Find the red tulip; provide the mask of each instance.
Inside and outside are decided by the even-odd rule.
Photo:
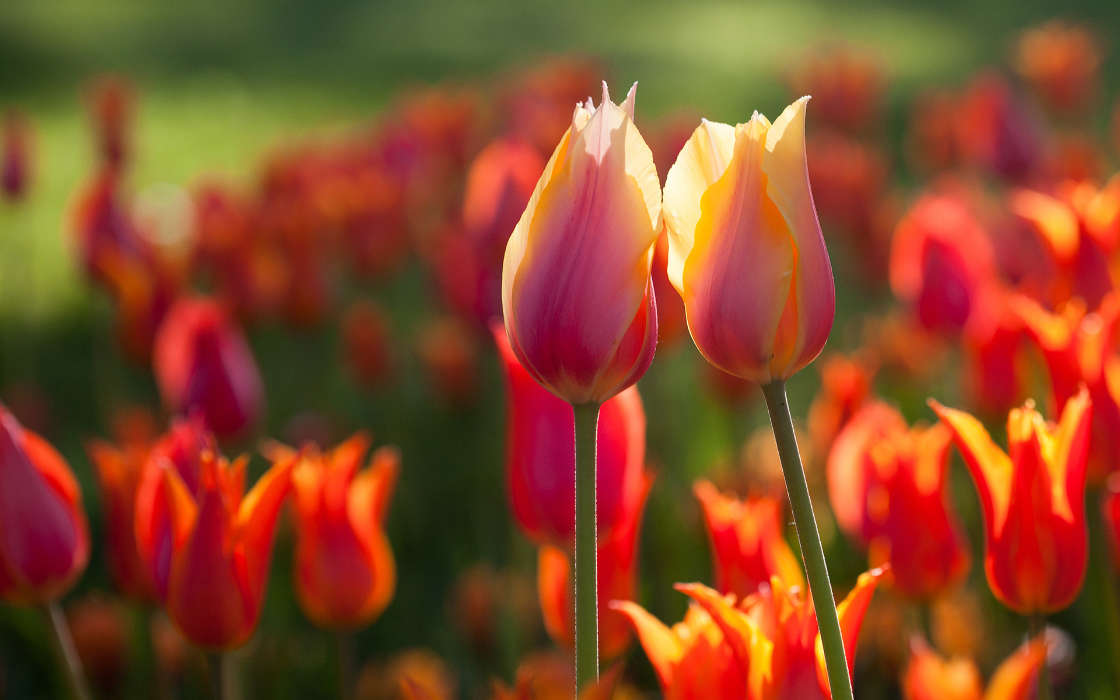
[[[169,573],[164,601],[169,615],[184,636],[203,648],[230,649],[243,645],[250,638],[256,626],[263,603],[277,518],[288,492],[294,459],[273,465],[246,495],[244,491],[248,460],[242,457],[232,464],[208,449],[200,454],[198,480],[193,489],[176,469],[166,465],[158,469],[163,510],[157,514],[171,524]]]
[[[295,586],[299,602],[306,615],[317,625],[333,628],[354,628],[364,626],[380,615],[392,598],[396,582],[396,567],[383,524],[399,469],[399,454],[394,448],[384,447],[373,453],[369,469],[359,472],[360,463],[369,446],[369,438],[359,433],[325,455],[308,446],[299,453],[279,447],[271,456],[278,465],[295,459],[292,480],[295,492],[296,520]]]
[[[837,354],[825,358],[820,367],[821,389],[811,403],[808,414],[808,431],[815,451],[823,455],[830,449],[836,437],[851,418],[866,402],[870,394],[875,371],[863,360]]]
[[[874,57],[846,46],[819,51],[807,58],[788,78],[790,92],[795,95],[813,95],[815,107],[823,122],[848,131],[858,131],[870,125],[876,119],[883,97],[884,79],[880,63]]]
[[[1007,430],[1010,455],[996,445],[978,420],[963,411],[947,408],[932,400],[930,404],[951,431],[976,484],[984,514],[986,547],[985,566],[988,582],[997,599],[1020,614],[1050,613],[1067,607],[1080,591],[1087,567],[1087,528],[1084,505],[1087,458],[1092,405],[1087,390],[1083,389],[1063,408],[1060,425],[1047,424],[1030,403],[1009,413]]]
[[[40,436],[24,428],[4,406],[0,403],[0,598],[16,603],[37,604],[53,601],[66,592],[83,572],[88,561],[90,546],[88,527],[78,484],[63,457]]]
[[[507,485],[514,517],[527,536],[539,543],[567,547],[574,533],[574,417],[571,407],[538,384],[518,362],[500,325],[494,323],[492,330],[507,378],[508,429],[507,436]],[[637,389],[632,387],[605,403],[600,411],[597,442],[597,519],[599,533],[604,534],[616,528],[641,498],[645,452],[645,416]]]
[[[753,594],[775,576],[794,585],[803,585],[802,567],[783,537],[782,520],[784,505],[775,499],[763,497],[741,501],[722,494],[708,481],[697,481],[693,488],[694,495],[700,503],[713,555],[716,587],[721,593],[730,593],[740,598]]]
[[[260,417],[263,401],[261,380],[251,352],[242,334],[219,304],[206,298],[181,299],[169,312],[157,335],[153,363],[157,381],[165,404],[173,411],[180,413],[198,412],[209,429],[222,436],[232,436],[242,433]]]
[[[357,381],[367,388],[375,386],[386,379],[390,373],[393,363],[391,343],[392,335],[389,320],[381,307],[371,300],[362,299],[354,302],[344,312],[341,324],[341,332],[345,364]]]
[[[1038,167],[1042,152],[1042,141],[1038,125],[1004,79],[995,73],[983,73],[976,77],[966,89],[956,110],[957,139],[967,159],[984,169],[1001,177],[1014,181],[1023,181],[1029,178]]]
[[[653,482],[653,476],[646,473],[643,477],[643,484],[640,499],[615,527],[598,540],[597,557],[597,581],[598,609],[602,611],[599,618],[599,656],[605,660],[613,659],[624,652],[631,640],[631,629],[626,617],[608,607],[612,600],[629,600],[636,597],[638,540],[645,502]],[[569,649],[574,646],[573,604],[571,594],[573,588],[569,553],[552,545],[545,545],[539,550],[538,565],[538,592],[546,629],[552,638]]]
[[[839,526],[869,550],[872,565],[890,564],[887,577],[898,591],[916,598],[932,598],[963,578],[969,566],[968,550],[960,526],[947,505],[945,487],[950,433],[943,425],[910,428],[896,409],[878,401],[869,403],[855,415],[834,442],[828,461],[829,494]]]
[[[1022,351],[1026,335],[1022,321],[1013,309],[1007,292],[996,285],[990,285],[974,307],[963,337],[964,364],[965,368],[964,381],[969,394],[981,407],[994,412],[1004,412],[1022,400],[1027,385],[1028,371]]]
[[[115,76],[106,76],[97,80],[88,92],[87,101],[94,128],[98,155],[102,163],[114,170],[119,170],[131,157],[131,146],[130,142],[135,98],[132,87],[123,79]]]
[[[1064,113],[1078,112],[1090,104],[1097,90],[1102,53],[1098,40],[1088,28],[1057,21],[1051,21],[1024,32],[1018,42],[1016,54],[1016,69],[1053,111]]]
[[[6,199],[13,202],[21,200],[26,194],[32,174],[31,151],[32,144],[30,127],[23,116],[15,112],[11,112],[4,117],[0,149],[0,189]]]

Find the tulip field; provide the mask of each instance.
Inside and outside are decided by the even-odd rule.
[[[589,4],[260,2],[168,6],[124,1],[7,4],[0,20],[0,698],[452,700],[456,699],[1035,700],[1120,698],[1120,44],[1120,9],[1104,3],[831,6],[814,2]]]

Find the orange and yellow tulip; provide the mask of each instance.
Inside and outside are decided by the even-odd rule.
[[[1092,407],[1088,392],[1084,388],[1066,403],[1058,426],[1046,422],[1030,402],[1009,413],[1007,431],[1010,455],[994,443],[980,421],[963,411],[947,408],[931,399],[930,405],[950,430],[976,484],[984,514],[986,546],[985,567],[988,583],[996,598],[1011,609],[1022,614],[1050,613],[1067,607],[1080,591],[1087,568],[1087,528],[1085,512],[1086,470]]]
[[[788,585],[776,577],[754,594],[740,600],[731,595],[724,596],[702,584],[679,584],[675,587],[695,601],[684,621],[670,629],[632,602],[614,603],[614,607],[629,617],[658,676],[667,699],[690,698],[769,700],[802,700],[831,697],[814,611],[800,587]],[[882,572],[876,569],[861,575],[855,587],[837,607],[847,655],[847,664],[852,666],[863,617]]]
[[[783,504],[772,498],[762,497],[739,500],[721,493],[710,482],[702,480],[693,485],[693,492],[700,504],[713,555],[716,588],[722,593],[729,593],[742,598],[754,593],[775,576],[791,584],[802,585],[803,579],[800,564],[783,537],[782,524]]]
[[[502,275],[502,305],[509,342],[521,363],[544,387],[573,404],[601,403],[637,381],[652,361],[657,335],[657,314],[651,278],[651,263],[661,221],[661,190],[651,152],[634,124],[634,88],[620,106],[611,102],[604,83],[602,103],[596,108],[590,101],[576,107],[571,125],[555,150],[507,244]]]
[[[372,454],[369,470],[358,471],[371,442],[367,436],[358,433],[325,455],[309,446],[297,453],[286,448],[275,448],[270,456],[279,465],[295,458],[292,476],[296,509],[295,590],[303,611],[316,625],[332,628],[356,628],[369,623],[386,608],[395,590],[396,566],[383,524],[399,469],[399,454],[395,448],[381,447]]]
[[[89,532],[78,483],[63,457],[40,436],[26,428],[0,403],[0,600],[25,604],[39,604],[54,601],[69,589],[85,569],[90,551]]]
[[[908,596],[929,599],[960,580],[970,567],[967,547],[961,529],[946,502],[945,488],[951,432],[942,425],[910,428],[896,409],[876,400],[860,410],[838,436],[829,455],[827,466],[830,499],[839,525],[847,534],[868,548],[872,566],[889,564],[887,578],[895,589]]]
[[[981,676],[975,664],[968,658],[945,659],[933,651],[922,639],[915,639],[911,645],[911,658],[902,674],[901,683],[904,700],[1029,700],[1033,697],[1039,673],[1046,658],[1045,644],[1040,637],[1027,642],[1000,664],[993,674],[985,691],[982,686]]]
[[[773,124],[757,113],[747,123],[734,126],[704,120],[693,133],[667,175],[664,198],[664,215],[669,237],[668,277],[684,301],[688,325],[695,344],[709,362],[731,375],[764,383],[787,378],[811,362],[821,350],[833,325],[835,303],[833,276],[810,189],[805,154],[805,111],[808,97],[792,103]]]

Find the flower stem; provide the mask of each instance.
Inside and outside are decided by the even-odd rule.
[[[348,631],[338,631],[336,636],[338,655],[340,694],[341,700],[350,700],[354,697],[355,689],[355,661],[354,638],[352,633]]]
[[[596,463],[597,426],[599,413],[599,404],[573,405],[575,425],[575,510],[574,565],[573,571],[575,610],[575,676],[578,689],[598,680],[597,541],[596,485],[597,478]]]
[[[806,570],[807,578],[820,632],[832,696],[836,700],[852,700],[853,696],[843,639],[828,573],[826,561],[815,519],[807,483],[800,456],[783,380],[776,380],[762,386],[783,470],[784,477]]]
[[[1038,673],[1036,700],[1051,700],[1052,696],[1052,690],[1049,678],[1049,651],[1048,646]],[[1041,637],[1045,646],[1046,624],[1045,616],[1040,613],[1031,617],[1030,632],[1032,639]]]
[[[232,661],[228,653],[216,651],[209,654],[209,662],[213,695],[214,700],[232,700],[237,696],[233,686]]]
[[[92,697],[84,677],[81,661],[77,653],[66,619],[57,601],[52,601],[43,606],[51,625],[58,655],[65,669],[73,697],[77,700],[88,700]]]

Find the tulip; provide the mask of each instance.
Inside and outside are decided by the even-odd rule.
[[[612,600],[627,600],[635,598],[636,590],[637,558],[641,519],[646,499],[653,482],[653,475],[643,474],[640,499],[622,521],[598,541],[597,592],[600,608],[604,610],[599,622],[599,654],[602,659],[613,659],[622,654],[630,642],[631,628],[625,617],[616,611],[606,608]],[[571,648],[574,642],[573,607],[571,597],[571,569],[569,557],[565,551],[554,546],[546,545],[540,549],[538,560],[538,592],[546,629],[552,638],[565,647]]]
[[[1016,53],[1016,69],[1053,111],[1064,113],[1076,113],[1091,102],[1097,89],[1102,52],[1098,40],[1088,28],[1056,21],[1051,21],[1023,33],[1018,42]]]
[[[165,603],[169,615],[184,636],[200,647],[217,650],[227,650],[242,646],[251,636],[257,623],[263,602],[277,518],[289,489],[294,459],[275,464],[263,475],[248,493],[244,493],[248,460],[243,457],[231,464],[210,450],[200,454],[198,481],[193,490],[174,467],[164,466],[159,472],[167,519],[171,525],[171,549]]]
[[[131,157],[131,146],[130,142],[135,98],[133,89],[124,79],[113,76],[106,76],[98,79],[90,89],[87,96],[88,107],[95,132],[97,150],[102,163],[114,170],[120,170]]]
[[[516,671],[514,684],[511,688],[498,681],[494,683],[492,700],[570,700],[574,681],[570,664],[563,654],[548,652],[539,652],[530,655],[520,662]],[[624,691],[620,692],[619,682],[624,666],[619,662],[597,682],[578,693],[578,700],[609,700],[616,697],[631,697]]]
[[[617,603],[613,605],[629,617],[658,676],[666,698],[762,699],[795,700],[831,697],[813,606],[805,599],[799,587],[789,585],[774,576],[768,586],[739,601],[732,595],[725,596],[701,584],[679,584],[675,587],[695,601],[683,623],[668,628],[632,602]],[[861,575],[855,587],[836,608],[844,634],[847,665],[851,668],[863,618],[882,571],[874,570]]]
[[[87,444],[87,453],[95,468],[104,509],[106,546],[113,578],[120,591],[138,600],[150,600],[156,596],[150,570],[145,565],[137,546],[135,523],[136,496],[151,445],[141,442],[128,442],[117,447],[105,441],[95,440]]]
[[[327,454],[320,454],[311,446],[297,452],[284,448],[275,448],[270,456],[278,466],[295,459],[292,477],[296,508],[295,588],[301,608],[314,623],[322,627],[348,629],[364,626],[381,614],[393,596],[396,580],[395,564],[383,524],[399,468],[399,453],[392,447],[379,448],[372,456],[369,470],[358,472],[370,441],[365,435],[357,434]]]
[[[885,82],[882,67],[876,57],[849,47],[837,47],[819,52],[806,58],[788,77],[790,91],[794,94],[811,94],[818,102],[823,121],[837,128],[852,132],[859,132],[875,121],[882,103]]]
[[[963,339],[965,374],[965,387],[971,397],[986,410],[994,412],[1006,411],[1023,399],[1029,376],[1022,350],[1027,335],[1022,321],[1012,308],[1009,293],[996,285],[991,285],[986,293],[982,294],[970,317]]]
[[[0,404],[0,599],[23,604],[46,604],[57,599],[71,587],[84,570],[88,561],[90,546],[88,527],[78,484],[65,459],[40,436],[24,428],[4,406]]]
[[[506,328],[514,353],[532,376],[549,390],[573,404],[601,403],[636,381],[651,364],[657,336],[656,306],[650,276],[653,252],[660,226],[661,195],[652,153],[633,124],[634,88],[620,107],[611,102],[604,83],[602,103],[596,108],[590,101],[576,107],[571,126],[559,143],[508,243],[503,267],[502,304]]]
[[[500,325],[494,323],[492,329],[507,379],[508,428],[506,476],[511,508],[516,521],[526,535],[538,543],[567,547],[573,537],[575,485],[571,475],[574,456],[574,420],[571,408],[538,384],[518,362]],[[636,506],[642,495],[646,421],[637,387],[631,387],[602,405],[597,430],[597,532],[604,534],[614,530]]]
[[[477,393],[477,373],[478,339],[472,328],[455,316],[434,318],[426,322],[419,332],[417,354],[436,393],[450,405],[468,405]]]
[[[969,555],[960,525],[947,506],[945,488],[951,432],[942,425],[910,428],[896,409],[875,400],[860,410],[838,436],[829,455],[827,467],[830,497],[838,524],[847,534],[869,549],[872,566],[890,563],[887,578],[897,590],[912,598],[930,599],[960,580],[969,568]]]
[[[1039,127],[1003,77],[990,71],[977,76],[966,89],[954,114],[958,141],[964,154],[968,159],[989,172],[1012,181],[1025,181],[1035,172],[1041,159],[1043,142]]]
[[[901,678],[903,697],[907,700],[1031,700],[1040,671],[1046,660],[1046,647],[1041,637],[1026,643],[999,665],[991,677],[987,690],[983,691],[980,674],[975,664],[967,658],[945,659],[929,648],[923,640],[915,639],[911,645],[911,658]]]
[[[789,106],[773,125],[757,113],[749,123],[733,126],[703,120],[670,169],[665,186],[665,219],[670,241],[668,277],[684,301],[689,329],[700,352],[713,364],[731,374],[763,383],[786,379],[816,358],[828,337],[834,317],[835,295],[831,268],[814,207],[806,170],[804,131],[806,97]]]
[[[218,303],[204,298],[182,299],[169,311],[157,334],[153,362],[157,382],[165,405],[173,411],[183,413],[197,411],[209,429],[222,436],[239,435],[259,418],[263,402],[261,378],[251,352],[243,336]]]
[[[867,402],[876,370],[869,363],[859,358],[834,355],[825,359],[820,367],[821,389],[810,406],[808,417],[808,429],[813,448],[823,454],[827,453],[837,436],[852,417]]]
[[[17,202],[25,196],[31,179],[31,131],[25,119],[19,113],[13,112],[6,115],[3,120],[2,135],[0,135],[0,191],[8,201]]]
[[[985,570],[991,591],[1004,605],[1021,614],[1036,615],[1060,610],[1070,605],[1081,589],[1087,566],[1087,529],[1084,506],[1087,458],[1092,406],[1087,389],[1083,389],[1065,404],[1059,425],[1048,424],[1030,403],[1009,413],[1007,431],[1010,455],[997,446],[979,421],[967,413],[945,407],[931,399],[930,405],[953,434],[954,441],[963,455],[978,490],[985,520]]]
[[[938,332],[957,332],[965,327],[978,304],[982,288],[995,274],[994,254],[987,234],[963,200],[958,195],[926,195],[917,201],[897,225],[891,245],[890,264],[890,283],[896,296],[911,305],[917,319],[925,329]]]
[[[344,312],[341,324],[341,331],[344,363],[358,383],[370,389],[386,380],[390,374],[393,366],[391,325],[387,316],[380,306],[371,300],[362,299],[354,302]]]
[[[1083,305],[1076,300],[1064,306],[1059,314],[1050,313],[1035,302],[1020,295],[1011,298],[1011,307],[1041,351],[1049,372],[1052,411],[1065,406],[1085,385],[1093,406],[1088,472],[1089,479],[1097,484],[1115,470],[1120,456],[1120,373],[1120,361],[1115,356],[1115,333],[1120,322],[1120,294],[1109,294],[1095,312],[1087,313]]]
[[[782,522],[782,506],[772,498],[753,498],[741,501],[720,493],[709,481],[698,481],[692,490],[700,504],[713,554],[716,588],[722,593],[730,593],[741,599],[754,593],[774,576],[795,585],[801,585],[803,581],[800,565],[783,537]]]

